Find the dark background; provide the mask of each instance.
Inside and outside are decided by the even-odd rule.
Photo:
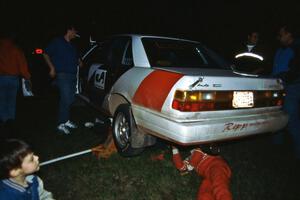
[[[294,25],[296,28],[300,27],[300,4],[296,1],[265,1],[253,0],[249,1],[217,0],[206,1],[202,0],[178,0],[126,1],[122,0],[72,1],[44,0],[32,1],[0,0],[0,31],[12,31],[15,35],[17,42],[24,50],[32,77],[33,89],[36,95],[46,93],[51,83],[48,74],[48,69],[42,56],[33,53],[35,48],[44,48],[52,38],[60,34],[65,22],[70,22],[76,25],[81,37],[74,42],[82,54],[89,47],[89,38],[91,34],[95,40],[100,41],[113,34],[134,33],[176,37],[200,41],[218,53],[231,62],[240,44],[246,41],[248,32],[254,30],[259,31],[260,35],[259,43],[263,46],[265,62],[264,67],[267,75],[271,72],[274,54],[279,44],[276,39],[279,28],[286,23]]]
[[[173,1],[163,0],[159,1],[155,0],[151,1],[123,1],[113,0],[107,1],[103,0],[93,1],[26,1],[0,0],[0,15],[2,28],[7,27],[12,28],[16,31],[23,46],[33,45],[42,46],[49,41],[49,39],[58,34],[58,30],[63,21],[68,20],[74,21],[78,26],[82,35],[81,40],[85,40],[89,34],[97,35],[98,39],[102,39],[107,35],[123,33],[136,33],[178,37],[186,38],[200,41],[210,46],[221,54],[226,54],[227,49],[242,41],[246,36],[248,30],[255,29],[261,31],[261,42],[271,45],[276,45],[276,34],[281,24],[287,23],[294,23],[297,27],[300,22],[300,4],[295,1],[261,1],[257,0],[245,1],[214,0],[206,1],[201,0],[195,1]]]
[[[72,20],[78,24],[81,37],[81,43],[88,43],[88,35],[93,34],[100,40],[111,34],[128,33],[136,33],[178,37],[201,41],[226,57],[234,46],[246,39],[248,30],[257,29],[261,32],[261,41],[269,46],[270,51],[275,51],[277,44],[276,38],[279,27],[285,23],[291,23],[298,27],[300,23],[300,4],[295,1],[227,1],[223,0],[197,1],[129,1],[113,0],[109,1],[99,0],[94,2],[84,1],[32,1],[0,0],[0,30],[14,30],[21,46],[26,50],[27,54],[35,47],[44,47],[50,39],[59,33],[59,29],[64,21]],[[150,162],[149,153],[136,160],[131,159],[131,165],[126,164],[130,161],[117,157],[106,164],[91,157],[82,157],[49,167],[41,170],[46,187],[58,197],[62,196],[66,199],[83,199],[94,199],[95,195],[100,194],[109,195],[113,198],[112,194],[130,195],[137,194],[142,196],[153,193],[160,194],[166,191],[175,198],[182,193],[192,191],[190,200],[196,195],[197,185],[200,179],[195,176],[179,177],[174,167],[167,161],[163,164]],[[235,142],[226,146],[222,153],[229,163],[233,171],[232,184],[232,192],[235,199],[273,199],[287,199],[294,200],[299,198],[299,163],[292,158],[291,142],[286,143],[284,147],[276,148],[270,144],[270,134],[262,137]],[[83,127],[70,136],[62,136],[55,133],[57,100],[50,99],[46,89],[47,98],[23,99],[17,109],[17,125],[23,137],[38,149],[43,161],[88,148],[93,144],[99,144],[98,137]],[[133,179],[144,180],[144,185],[125,191],[115,185],[122,185],[122,180],[128,180],[129,171],[129,182]],[[35,82],[41,83],[44,79],[40,74],[43,69],[36,69],[31,77],[42,77]],[[160,178],[166,177],[167,187],[154,187],[149,190],[149,186],[155,186],[163,182]],[[83,123],[85,119],[83,112],[79,109],[77,122]],[[114,179],[115,171],[121,171],[119,180]],[[182,177],[189,185],[183,185]],[[100,183],[98,187],[91,187],[96,183]],[[65,181],[57,181],[63,177]],[[169,184],[170,180],[177,184]],[[162,169],[165,174],[161,177]],[[106,173],[98,173],[104,170]]]

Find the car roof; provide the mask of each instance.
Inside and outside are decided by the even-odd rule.
[[[114,37],[125,36],[132,37],[132,39],[136,39],[149,38],[164,39],[168,39],[173,40],[183,41],[195,43],[199,43],[201,42],[191,40],[178,38],[170,37],[160,36],[150,35],[134,34],[119,34],[111,36]]]

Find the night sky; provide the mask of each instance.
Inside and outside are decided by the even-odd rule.
[[[24,1],[0,0],[1,16],[1,20],[2,28],[7,28],[14,29],[21,38],[29,43],[42,45],[56,34],[59,26],[65,20],[71,20],[77,24],[83,39],[90,34],[96,35],[99,41],[110,34],[129,33],[136,33],[157,35],[178,37],[201,41],[219,51],[223,50],[227,47],[242,41],[245,37],[248,30],[255,29],[261,31],[261,41],[272,44],[276,44],[276,36],[278,28],[282,23],[290,22],[296,25],[300,24],[300,4],[295,1],[260,1],[256,0],[248,1],[234,1],[216,0],[204,1],[200,0],[196,1],[162,1],[142,1],[120,1],[115,0],[105,1],[101,0],[95,1]]]

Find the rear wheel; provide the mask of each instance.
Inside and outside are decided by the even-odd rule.
[[[131,137],[137,130],[131,113],[130,106],[126,104],[121,104],[123,105],[120,105],[115,113],[113,121],[113,126],[112,130],[114,141],[119,153],[123,156],[132,156],[140,154],[143,150],[145,148],[133,148],[131,144]]]

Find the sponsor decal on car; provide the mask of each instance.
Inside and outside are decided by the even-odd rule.
[[[96,69],[94,83],[95,87],[100,88],[98,89],[103,89],[105,88],[106,72],[107,72],[106,70],[98,69],[97,71]]]
[[[222,84],[213,84],[213,87],[222,87]]]
[[[269,123],[270,122],[264,121],[262,122],[246,123],[233,123],[235,122],[226,123],[224,126],[224,128],[222,132],[235,131],[241,131],[248,128],[249,127],[265,125]]]

